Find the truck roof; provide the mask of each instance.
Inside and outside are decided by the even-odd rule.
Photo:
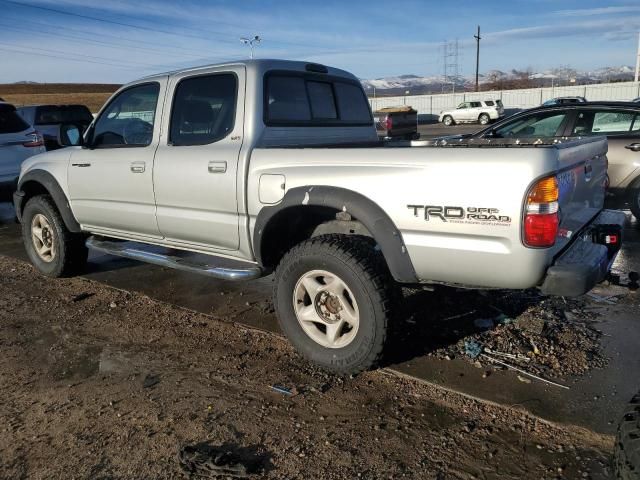
[[[216,67],[234,66],[243,65],[247,70],[247,74],[263,75],[266,71],[273,70],[277,70],[310,71],[308,66],[312,66],[326,69],[326,74],[348,78],[360,81],[352,74],[344,70],[319,64],[313,62],[276,59],[246,59],[234,61],[190,67],[155,74],[141,78],[129,83],[138,83],[141,81],[148,81],[184,73],[196,73]]]

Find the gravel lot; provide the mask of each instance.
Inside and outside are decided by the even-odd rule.
[[[0,408],[0,478],[102,478],[181,478],[177,455],[182,445],[204,443],[213,446],[223,445],[258,478],[288,479],[403,478],[473,479],[607,478],[612,437],[543,422],[517,409],[482,403],[412,380],[377,371],[346,379],[326,375],[310,367],[281,338],[103,285],[83,278],[49,280],[36,274],[28,264],[0,256],[0,389],[4,395]],[[272,391],[274,383],[295,391],[292,396]]]

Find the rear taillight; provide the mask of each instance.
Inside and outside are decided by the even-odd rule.
[[[35,131],[28,134],[31,138],[32,139],[28,141],[21,144],[25,147],[39,147],[44,145],[44,138],[39,132]]]
[[[555,243],[559,225],[558,208],[559,191],[556,177],[552,176],[540,180],[529,190],[525,207],[524,230],[524,242],[526,246],[533,247],[552,247]]]
[[[393,125],[392,117],[390,116],[386,116],[385,121],[385,129],[389,131],[390,130],[392,129]]]

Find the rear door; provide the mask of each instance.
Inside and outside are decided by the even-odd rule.
[[[611,188],[617,188],[626,187],[627,183],[633,179],[635,172],[640,164],[640,110],[607,108],[592,108],[579,109],[576,113],[570,135],[575,136],[586,136],[607,135],[609,150],[607,155],[609,162],[608,174]]]
[[[214,68],[207,72],[181,74],[172,79],[169,92],[165,113],[168,122],[163,139],[155,156],[154,179],[158,225],[161,233],[168,241],[206,250],[237,250],[239,246],[239,222],[237,192],[239,154],[242,144],[244,119],[245,66],[231,66],[222,68]]]

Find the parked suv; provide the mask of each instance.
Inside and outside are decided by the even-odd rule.
[[[543,106],[562,105],[581,103],[587,102],[586,97],[576,96],[572,97],[568,96],[566,97],[557,97],[550,99],[546,101],[542,104]]]
[[[42,136],[37,132],[18,115],[14,106],[0,101],[0,201],[8,201],[16,187],[21,165],[24,160],[32,156],[45,151]]]
[[[17,112],[26,122],[32,125],[44,136],[46,150],[54,150],[61,147],[58,142],[58,131],[61,124],[73,124],[78,126],[81,133],[85,130],[92,121],[93,117],[89,109],[84,105],[36,105],[32,106],[17,107]]]
[[[456,109],[441,112],[439,116],[439,121],[445,125],[448,126],[458,123],[478,123],[485,125],[504,116],[504,108],[501,100],[480,100],[478,101],[469,101],[461,103]]]

